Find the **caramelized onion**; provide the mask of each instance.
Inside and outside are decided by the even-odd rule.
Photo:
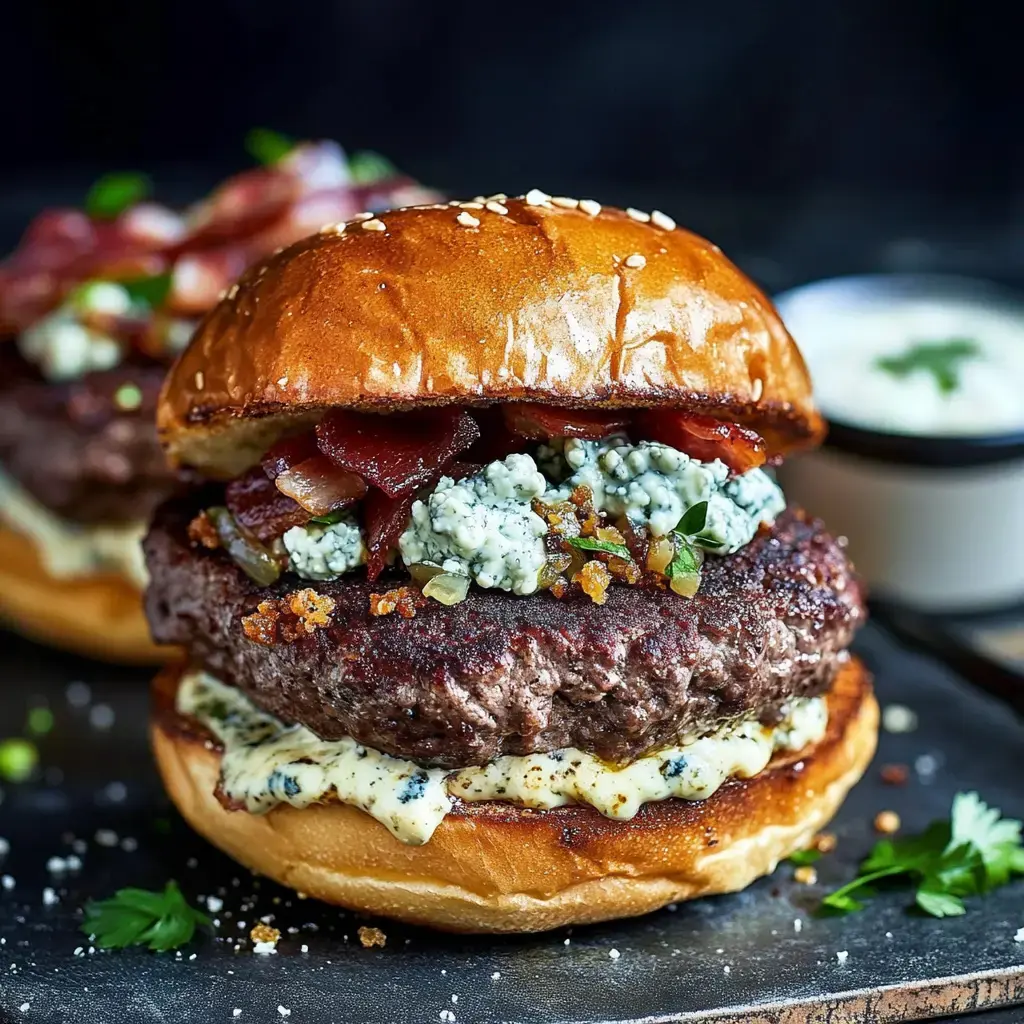
[[[441,572],[430,579],[422,588],[423,595],[438,601],[443,605],[450,606],[464,601],[467,596],[470,582],[469,577],[463,575],[445,572]]]
[[[280,565],[269,550],[245,532],[227,508],[218,506],[207,509],[206,513],[216,532],[221,545],[235,563],[254,582],[261,586],[269,586],[277,580],[281,571]]]
[[[699,416],[676,410],[659,410],[644,411],[638,421],[638,429],[643,437],[669,445],[705,463],[719,459],[737,475],[764,464],[766,457],[766,445],[762,437],[752,430],[707,416]]]
[[[629,424],[631,417],[625,410],[606,410],[562,409],[534,403],[513,403],[503,407],[503,414],[506,425],[510,431],[522,437],[537,440],[559,437],[590,439],[600,439],[622,430]]]

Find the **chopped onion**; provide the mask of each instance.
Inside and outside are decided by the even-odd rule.
[[[663,537],[651,540],[646,561],[646,565],[649,570],[664,574],[674,555],[674,546],[670,538]]]
[[[453,573],[441,572],[430,579],[423,587],[422,592],[424,596],[432,598],[445,605],[450,606],[462,602],[467,596],[470,581],[468,577]]]
[[[432,563],[423,562],[411,564],[407,567],[410,575],[416,583],[422,586],[429,582],[433,578],[445,572],[441,566]]]

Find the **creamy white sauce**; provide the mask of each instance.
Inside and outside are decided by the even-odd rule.
[[[826,416],[845,423],[891,433],[946,436],[995,434],[1024,429],[1024,314],[951,295],[948,299],[876,294],[842,293],[811,288],[780,301],[780,312],[801,349],[812,375],[816,400]],[[901,377],[879,367],[876,360],[901,356],[921,344],[943,343],[960,338],[977,344],[978,354],[956,361],[957,386],[947,393],[941,389],[934,374],[920,368]]]
[[[146,524],[142,522],[113,525],[87,526],[70,522],[55,515],[32,497],[6,474],[0,471],[0,521],[33,542],[42,563],[49,575],[59,579],[84,578],[107,572],[125,577],[142,590],[149,583],[141,543],[146,530]]]
[[[772,729],[750,718],[728,724],[712,734],[659,749],[625,765],[612,764],[573,748],[542,754],[501,757],[486,765],[449,771],[423,768],[411,761],[383,754],[347,738],[326,742],[301,725],[288,725],[256,708],[240,691],[199,670],[184,676],[177,695],[177,710],[202,722],[223,744],[220,782],[223,793],[253,813],[264,813],[282,802],[301,808],[331,798],[364,810],[387,827],[400,841],[413,845],[425,844],[450,810],[455,796],[465,801],[506,801],[543,810],[573,803],[587,803],[609,818],[628,821],[644,803],[672,798],[699,800],[709,797],[730,777],[749,778],[764,770],[776,750],[798,750],[819,740],[825,733],[828,713],[824,697],[792,701],[782,722]]]

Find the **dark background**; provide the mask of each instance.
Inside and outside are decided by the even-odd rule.
[[[378,149],[420,179],[455,195],[541,189],[661,209],[719,241],[769,288],[823,273],[865,269],[951,269],[1013,278],[1024,264],[1016,221],[1024,181],[1022,19],[1012,5],[911,0],[743,0],[487,5],[459,0],[144,0],[82,3],[53,0],[6,0],[1,32],[6,112],[0,168],[0,240],[7,246],[40,202],[78,201],[92,177],[111,168],[149,170],[166,200],[184,201],[247,162],[241,141],[247,129],[261,124],[296,136],[335,137],[349,149]]]

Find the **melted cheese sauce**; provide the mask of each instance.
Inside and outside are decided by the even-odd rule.
[[[71,523],[55,515],[33,498],[8,476],[0,472],[0,521],[18,533],[27,537],[34,543],[43,566],[52,577],[59,579],[72,579],[92,576],[104,572],[111,572],[126,578],[142,590],[148,581],[141,544],[146,529],[145,523],[137,522],[114,526],[85,526]]]
[[[732,723],[711,734],[650,753],[626,765],[611,764],[573,748],[542,754],[500,757],[487,765],[456,770],[431,769],[373,750],[349,738],[326,742],[301,725],[288,725],[256,708],[241,692],[198,670],[184,676],[177,695],[177,710],[200,721],[223,744],[220,785],[226,796],[253,813],[264,813],[281,802],[300,808],[330,798],[358,807],[384,824],[395,837],[411,846],[426,843],[458,797],[464,801],[502,800],[543,810],[577,802],[589,804],[608,817],[624,821],[633,817],[643,803],[673,798],[700,800],[711,796],[729,777],[750,778],[764,769],[776,750],[798,750],[822,738],[828,721],[824,698],[794,700],[780,725],[767,728],[752,718]]]

